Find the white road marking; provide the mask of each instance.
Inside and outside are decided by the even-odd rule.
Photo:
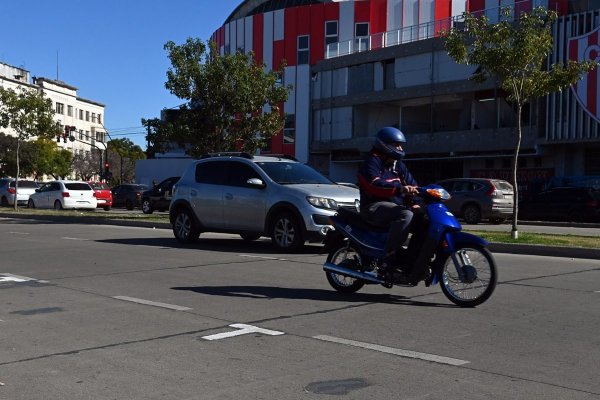
[[[61,239],[67,240],[84,241],[89,241],[89,239],[80,238],[66,237],[61,237]]]
[[[251,255],[243,254],[238,255],[241,257],[256,258],[272,260],[276,260],[287,261],[287,259],[274,257],[262,256]]]
[[[26,232],[9,232],[10,234],[21,235],[30,235],[30,233]]]
[[[237,336],[246,334],[257,333],[274,336],[277,335],[283,335],[284,332],[269,330],[250,325],[244,324],[231,324],[230,327],[239,329],[235,331],[226,332],[218,334],[210,335],[202,337],[202,339],[209,340],[217,340]]]
[[[16,275],[8,273],[1,273],[0,276],[0,283],[5,282],[17,282],[36,281],[42,283],[48,283],[48,281],[42,280],[37,280],[37,279],[24,276]]]
[[[113,298],[126,301],[153,306],[170,309],[178,311],[182,311],[191,310],[192,308],[182,306],[174,305],[158,302],[124,296],[114,296]]]
[[[458,366],[470,363],[468,361],[446,357],[432,354],[416,352],[414,351],[400,349],[368,343],[351,340],[324,335],[319,335],[312,337],[315,339],[358,347],[381,352],[396,355],[403,357],[418,359],[444,364]]]

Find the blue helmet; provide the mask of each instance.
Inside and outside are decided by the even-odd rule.
[[[374,144],[375,148],[384,154],[397,160],[401,160],[405,156],[405,152],[397,148],[395,144],[402,143],[406,143],[406,139],[403,133],[398,129],[394,127],[389,126],[381,129],[377,132],[376,137]]]

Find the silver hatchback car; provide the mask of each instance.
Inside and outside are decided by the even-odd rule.
[[[437,184],[443,187],[450,193],[452,197],[446,204],[450,211],[458,217],[462,217],[467,224],[478,224],[481,220],[486,219],[493,223],[501,223],[508,219],[512,218],[513,214],[514,191],[512,185],[508,182],[504,180],[481,178],[455,178],[437,182]]]
[[[196,240],[201,232],[223,232],[240,234],[244,240],[255,240],[262,236],[270,237],[277,248],[284,251],[298,250],[306,241],[320,242],[330,228],[329,217],[334,215],[339,206],[358,207],[359,191],[354,187],[335,183],[307,165],[284,156],[254,156],[244,153],[208,155],[191,164],[174,187],[170,211],[170,219],[175,237],[180,241],[188,243]]]
[[[39,186],[37,182],[28,180],[23,180],[19,179],[18,183],[18,187],[16,187],[14,178],[0,178],[0,205],[3,207],[14,205],[15,197],[16,196],[18,205],[27,205],[30,195],[34,193]]]

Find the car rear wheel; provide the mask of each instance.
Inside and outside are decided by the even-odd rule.
[[[174,235],[179,242],[184,243],[193,243],[199,238],[200,232],[198,225],[190,211],[184,208],[179,208],[176,212],[173,222],[173,231]]]
[[[142,212],[145,214],[151,214],[153,213],[153,209],[152,207],[149,199],[143,199],[142,202],[141,209],[142,207]]]
[[[480,222],[481,220],[481,212],[478,206],[472,204],[466,206],[463,211],[463,217],[466,223],[471,224],[476,224]]]
[[[106,211],[110,211],[111,207],[110,206],[106,206],[102,208]]]
[[[302,237],[301,227],[296,218],[289,212],[284,212],[276,216],[272,224],[271,233],[271,238],[274,245],[281,251],[294,251],[299,249],[303,245],[304,241]]]
[[[63,208],[62,203],[58,200],[57,199],[54,203],[54,209],[57,210],[62,210]]]

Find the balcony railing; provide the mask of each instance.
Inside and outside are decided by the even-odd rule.
[[[358,37],[345,41],[328,44],[325,50],[325,58],[328,59],[356,53],[398,45],[439,36],[441,31],[448,30],[453,27],[463,28],[464,24],[464,15],[458,15],[448,18],[411,26],[385,32],[379,33],[364,37]],[[502,18],[501,9],[508,7],[512,9],[511,20],[514,20],[514,15],[518,15],[522,12],[527,12],[531,11],[531,0],[525,0],[511,5],[501,6],[478,11],[471,12],[476,18],[485,15],[491,23],[499,22]]]

